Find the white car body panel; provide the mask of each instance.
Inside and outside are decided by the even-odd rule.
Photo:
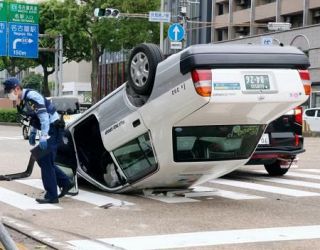
[[[187,161],[183,162],[174,160],[173,128],[177,128],[221,125],[225,126],[232,125],[266,125],[273,120],[307,100],[303,85],[298,70],[278,67],[274,68],[211,68],[213,89],[211,97],[202,97],[196,91],[190,73],[181,72],[180,56],[183,52],[171,56],[164,61],[158,64],[153,90],[147,102],[139,107],[135,107],[128,98],[125,84],[86,111],[78,120],[72,122],[68,128],[74,139],[76,131],[90,117],[96,117],[99,125],[99,131],[104,149],[109,152],[113,161],[120,169],[123,175],[125,170],[121,168],[121,164],[114,155],[114,150],[148,132],[157,166],[156,170],[131,183],[127,183],[117,188],[110,188],[90,176],[90,172],[85,173],[77,155],[78,172],[92,183],[104,190],[112,192],[121,192],[139,189],[156,188],[174,188],[187,187],[200,184],[212,178],[217,178],[230,172],[245,164],[250,159],[250,155],[244,159],[197,161]],[[247,90],[245,82],[245,75],[268,75],[270,82],[270,88],[265,90]],[[226,151],[231,151],[233,147],[242,142],[236,138],[228,138],[220,143],[218,138],[213,138]],[[76,154],[78,154],[77,148],[80,138],[74,140]],[[258,137],[255,146],[259,143]]]

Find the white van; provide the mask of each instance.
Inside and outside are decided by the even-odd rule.
[[[290,47],[243,45],[194,45],[164,60],[158,47],[151,44],[142,44],[133,49],[128,64],[129,80],[89,109],[78,119],[69,124],[65,142],[59,149],[57,160],[59,166],[67,167],[91,183],[103,190],[111,192],[122,192],[153,188],[186,188],[226,174],[245,164],[253,153],[268,123],[307,100],[310,89],[309,75],[307,69],[309,65],[308,58],[298,49]]]
[[[311,131],[314,132],[320,132],[320,109],[319,107],[317,108],[312,108],[304,110],[303,117],[304,121],[308,124]]]

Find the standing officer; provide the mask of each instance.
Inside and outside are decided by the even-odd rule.
[[[31,123],[31,132],[29,138],[30,145],[34,146],[36,143],[36,134],[37,130],[41,130],[39,142],[40,153],[37,158],[37,162],[41,169],[41,175],[44,188],[46,192],[43,198],[37,198],[36,201],[41,204],[50,203],[57,203],[59,202],[58,198],[62,197],[68,193],[68,192],[73,186],[68,176],[56,166],[54,164],[58,146],[61,143],[64,126],[64,122],[60,119],[58,114],[55,109],[54,105],[40,94],[34,90],[28,89],[23,89],[18,79],[16,78],[9,78],[3,82],[5,93],[7,93],[10,100],[20,102],[26,111],[27,115],[31,118],[30,125]],[[60,195],[57,194],[57,185],[60,187],[61,191]]]

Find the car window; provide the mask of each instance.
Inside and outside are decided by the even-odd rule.
[[[317,110],[317,117],[320,117],[320,110]]]
[[[308,110],[305,112],[306,116],[314,117],[315,115],[316,110],[312,109],[314,110]]]
[[[129,141],[129,142],[113,151],[113,153],[119,165],[123,171],[127,178],[129,182],[133,182],[143,177],[157,169],[157,164],[151,144],[149,135],[150,134],[146,133],[133,140]]]
[[[173,127],[174,161],[179,162],[206,161],[228,160],[233,159],[241,159],[248,158],[253,151],[262,134],[264,126],[262,125],[219,125],[215,126],[204,126],[182,127]]]
[[[80,108],[79,107],[78,99],[76,98],[51,98],[52,102],[55,106],[55,107],[59,114],[60,113],[74,114],[79,113]]]

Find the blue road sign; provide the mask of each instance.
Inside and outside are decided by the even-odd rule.
[[[168,30],[168,37],[170,41],[175,41],[173,42],[181,41],[183,39],[185,35],[185,31],[183,27],[178,23],[171,24]]]
[[[7,31],[6,26],[7,28],[7,23],[5,22],[0,22],[0,56],[7,56]]]
[[[13,23],[9,23],[9,34],[8,53],[10,57],[15,57],[34,58],[38,58],[38,35],[39,31],[38,24]]]

